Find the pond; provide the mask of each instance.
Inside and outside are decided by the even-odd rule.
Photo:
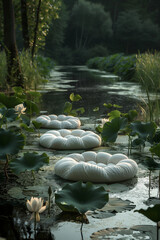
[[[80,94],[83,99],[75,105],[75,108],[84,107],[85,111],[84,115],[92,117],[99,117],[105,114],[105,108],[102,104],[107,103],[117,104],[123,107],[121,111],[126,112],[132,109],[137,108],[137,103],[139,103],[141,98],[145,96],[140,87],[137,83],[120,81],[119,80],[118,76],[101,71],[97,70],[89,69],[84,66],[57,66],[51,73],[51,78],[49,82],[43,86],[41,91],[43,94],[42,109],[45,109],[50,115],[51,113],[58,114],[62,114],[64,107],[64,103],[69,100],[69,96],[71,93]],[[99,112],[94,111],[92,110],[99,106]]]
[[[0,179],[1,183],[0,188],[1,192],[0,197],[0,237],[9,240],[29,240],[33,239],[42,240],[103,240],[107,239],[111,240],[118,239],[125,240],[150,239],[156,239],[156,224],[134,210],[145,209],[153,204],[160,202],[158,195],[158,182],[159,172],[155,171],[151,174],[147,169],[141,162],[148,154],[149,145],[145,147],[144,151],[140,153],[138,148],[132,152],[131,159],[135,160],[138,165],[138,174],[131,179],[125,181],[106,184],[107,183],[94,183],[96,187],[103,186],[105,191],[109,193],[109,202],[101,209],[86,212],[87,218],[90,224],[83,224],[83,230],[81,233],[81,223],[77,219],[61,215],[61,211],[55,203],[54,192],[60,189],[67,183],[74,183],[71,181],[65,180],[55,175],[54,170],[55,164],[62,158],[71,153],[84,153],[84,150],[57,150],[45,148],[39,145],[39,133],[34,132],[27,135],[27,143],[21,153],[31,152],[46,153],[50,159],[49,164],[42,167],[33,176],[29,170],[16,177],[13,173],[9,171],[9,179],[7,183],[3,177],[3,167],[0,168]],[[103,107],[103,102],[122,105],[124,112],[136,107],[140,97],[145,97],[138,84],[118,81],[118,76],[95,70],[90,70],[83,66],[69,67],[61,66],[57,66],[55,70],[51,73],[52,77],[42,88],[43,97],[41,106],[41,110],[48,113],[61,114],[63,111],[64,102],[69,100],[69,96],[72,92],[80,94],[83,98],[82,105],[78,106],[86,107],[85,116],[91,118],[95,123],[95,119],[105,115],[105,110]],[[49,185],[53,190],[50,215],[47,210],[42,213],[40,222],[37,223],[37,227],[35,232],[34,226],[34,222],[30,220],[31,214],[26,207],[26,200],[32,197],[42,197],[46,203],[48,199],[48,189]],[[120,135],[114,144],[108,144],[92,149],[95,153],[102,152],[106,152],[112,155],[118,152],[127,155],[128,149],[128,140],[127,136]],[[87,131],[92,122],[88,124],[84,121],[82,116],[82,125]],[[99,107],[101,111],[97,112],[92,111],[95,107]],[[44,134],[47,129],[40,129],[40,135]],[[148,180],[151,175],[151,182]]]

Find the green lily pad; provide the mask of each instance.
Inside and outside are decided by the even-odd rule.
[[[156,124],[153,122],[149,122],[145,123],[143,122],[137,121],[132,123],[131,122],[130,126],[132,130],[132,133],[131,133],[134,137],[134,135],[138,135],[141,138],[145,140],[149,139],[147,138],[152,138],[155,134],[156,128]]]
[[[142,214],[146,217],[150,219],[151,220],[156,223],[160,221],[160,204],[156,204],[154,207],[150,207],[145,210],[144,209],[136,210],[134,211],[137,212],[138,212]]]
[[[8,130],[0,129],[0,154],[14,154],[18,153],[21,148],[22,150],[25,142],[24,141],[24,136],[22,134],[16,133],[13,132]]]
[[[81,100],[83,98],[78,94],[74,95],[74,93],[71,93],[69,98],[71,98],[69,99],[73,102]]]
[[[64,113],[66,113],[66,114],[71,112],[72,110],[72,103],[68,102],[65,102],[64,109]]]
[[[157,155],[160,159],[160,143],[156,144],[158,145],[155,145],[149,149],[151,153]]]
[[[118,132],[126,127],[127,123],[127,119],[125,118],[117,117],[119,118],[115,118],[110,122],[106,122],[104,125],[102,133],[102,137],[104,141],[109,142],[115,142],[118,135]]]
[[[102,187],[97,187],[93,185],[93,184],[89,182],[85,183],[79,182],[78,182],[71,184],[67,184],[63,187],[61,191],[57,192],[55,195],[55,201],[62,211],[77,212],[77,211],[82,214],[83,214],[89,210],[94,210],[100,208],[101,208],[108,202],[109,198],[108,194],[104,188]]]
[[[10,108],[2,107],[1,109],[0,107],[0,112],[3,116],[3,119],[2,119],[4,123],[6,122],[10,122],[15,121],[18,115],[17,114],[14,108]]]
[[[109,113],[108,114],[110,122],[112,119],[117,118],[121,116],[121,112],[117,110],[114,110]]]
[[[24,156],[22,157],[13,159],[10,163],[10,166],[14,173],[18,175],[22,172],[29,171],[37,171],[43,166],[49,163],[49,158],[47,154],[45,153],[41,154],[41,155],[36,152],[32,152],[34,153],[24,153]]]
[[[138,112],[135,110],[129,110],[129,112],[122,115],[127,118],[129,122],[131,122],[138,116]]]

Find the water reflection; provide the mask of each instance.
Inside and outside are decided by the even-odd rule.
[[[77,103],[74,107],[85,107],[85,116],[99,116],[104,114],[105,110],[102,103],[108,103],[117,104],[123,106],[122,112],[123,111],[125,112],[136,107],[136,99],[141,93],[140,86],[134,83],[130,83],[122,82],[118,81],[118,77],[112,74],[107,74],[106,72],[97,70],[91,70],[84,66],[59,66],[54,69],[51,73],[51,78],[49,82],[44,86],[42,92],[44,92],[43,99],[42,110],[46,110],[49,114],[53,113],[58,114],[64,113],[63,112],[64,103],[69,100],[69,95],[73,92],[82,96],[82,101]],[[99,107],[101,111],[97,112],[93,112],[94,107]]]

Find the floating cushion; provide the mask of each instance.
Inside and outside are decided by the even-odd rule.
[[[101,144],[101,138],[96,134],[94,132],[81,130],[81,129],[70,131],[72,130],[62,129],[60,130],[52,130],[48,131],[40,137],[40,145],[41,145],[47,148],[58,149],[64,150],[67,149],[90,149],[95,147],[99,147]]]
[[[55,165],[55,174],[63,178],[68,180],[79,181],[81,180],[85,182],[89,181],[94,182],[100,182],[109,183],[118,182],[130,179],[134,177],[137,173],[138,167],[135,161],[131,159],[128,159],[127,155],[121,154],[116,154],[112,155],[108,153],[104,152],[100,152],[96,153],[92,151],[88,151],[81,154],[75,153],[69,155],[65,157],[58,161]]]
[[[80,120],[76,117],[63,115],[46,115],[42,115],[38,117],[37,117],[36,121],[40,123],[41,123],[43,128],[58,129],[74,129],[79,128],[81,124]]]

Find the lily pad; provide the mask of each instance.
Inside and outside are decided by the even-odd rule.
[[[89,182],[85,183],[79,182],[75,182],[77,183],[70,184],[66,184],[61,191],[57,192],[55,195],[55,200],[56,204],[60,207],[62,211],[77,212],[77,211],[82,214],[83,214],[89,210],[94,210],[100,208],[101,208],[108,202],[109,198],[108,194],[104,188],[102,187],[97,187],[93,185],[93,184]]]
[[[74,93],[71,93],[69,97],[72,102],[75,102],[81,100],[83,98],[78,94],[74,95]]]
[[[131,130],[132,128],[132,133],[131,133],[134,137],[134,135],[138,135],[141,138],[145,140],[149,139],[147,138],[152,138],[154,136],[156,129],[156,124],[154,122],[150,122],[144,123],[145,122],[135,121],[137,122],[133,122],[130,124]]]
[[[3,119],[2,119],[4,123],[6,122],[10,122],[15,121],[18,115],[17,114],[14,108],[10,108],[2,107],[4,108],[0,108],[0,112],[3,116]]]
[[[127,123],[128,122],[126,118],[116,117],[118,118],[114,118],[111,122],[106,122],[104,125],[102,133],[102,137],[104,141],[109,142],[115,142],[118,135],[118,132],[126,127]]]
[[[100,230],[92,234],[90,237],[93,240],[111,240],[115,239],[122,240],[130,240],[128,239],[142,240],[154,239],[154,236],[156,232],[156,230],[154,226],[150,226],[146,225],[148,226],[136,226],[129,228],[131,229],[123,228],[108,228]]]
[[[114,216],[116,213],[120,213],[125,211],[129,211],[135,208],[135,204],[134,206],[129,200],[123,200],[119,198],[110,198],[108,203],[101,209],[96,210],[93,214],[92,217],[102,219]]]
[[[10,162],[10,166],[14,173],[18,175],[19,174],[22,172],[25,172],[26,170],[31,171],[37,171],[44,165],[49,163],[49,158],[46,153],[41,154],[41,155],[36,152],[32,152],[34,153],[24,153],[24,156],[19,158],[14,159]]]
[[[112,212],[120,213],[124,211],[129,211],[135,208],[135,207],[134,203],[133,205],[131,201],[127,200],[123,200],[119,198],[110,198],[108,204],[104,206],[101,210],[103,211],[107,211]]]
[[[153,221],[153,222],[158,223],[160,220],[160,204],[156,204],[154,207],[150,207],[145,210],[144,209],[136,210],[134,211],[137,212],[138,212],[142,214],[146,217]]]
[[[158,144],[153,146],[153,147],[150,148],[150,151],[151,153],[157,155],[160,159],[160,143],[158,143]]]
[[[19,152],[19,150],[23,148],[24,144],[24,136],[22,134],[16,133],[13,132],[8,130],[0,129],[0,154],[15,154]]]

